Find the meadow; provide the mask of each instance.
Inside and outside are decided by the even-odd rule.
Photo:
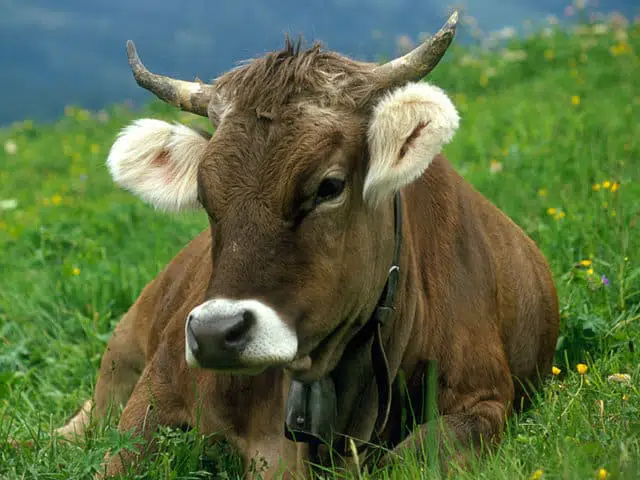
[[[453,466],[449,476],[464,479],[640,479],[640,234],[640,25],[615,16],[605,21],[564,29],[552,26],[525,37],[509,39],[492,48],[454,46],[429,80],[447,90],[462,114],[461,128],[444,153],[467,180],[509,215],[539,244],[552,269],[560,299],[561,329],[554,369],[531,410],[509,421],[502,445],[465,471]],[[155,102],[137,110],[121,104],[97,113],[70,106],[55,124],[36,124],[28,119],[0,131],[0,478],[81,479],[97,471],[106,450],[122,448],[133,441],[108,425],[90,430],[84,447],[49,438],[52,430],[63,423],[91,394],[103,349],[116,323],[142,289],[186,243],[207,225],[204,214],[168,215],[156,212],[112,183],[103,162],[118,130],[135,118],[148,116],[207,126],[205,121]],[[237,478],[238,461],[226,451],[212,451],[195,431],[184,433],[166,429],[159,433],[160,447],[155,458],[147,460],[138,478]],[[435,478],[437,473],[414,460],[381,471],[360,473],[362,478]],[[16,450],[5,442],[10,437],[35,444]]]

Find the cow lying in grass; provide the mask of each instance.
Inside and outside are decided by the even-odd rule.
[[[247,464],[258,455],[268,461],[267,475],[307,473],[308,461],[323,463],[349,453],[352,445],[366,456],[366,442],[388,448],[382,463],[420,447],[430,431],[442,445],[452,440],[464,452],[499,439],[507,416],[519,405],[526,389],[550,371],[558,329],[558,304],[551,273],[540,251],[518,226],[461,178],[440,152],[459,126],[458,112],[444,91],[420,80],[435,67],[454,37],[456,13],[436,35],[406,55],[383,65],[357,62],[315,46],[306,51],[288,42],[284,50],[263,56],[222,75],[211,84],[184,82],[153,74],[142,65],[131,42],[127,47],[136,82],[173,106],[208,117],[215,128],[213,136],[153,119],[140,119],[123,130],[110,151],[108,165],[114,180],[157,208],[172,211],[195,208],[207,215],[211,226],[188,244],[146,288],[117,326],[104,353],[94,398],[59,432],[69,438],[82,432],[90,415],[101,419],[112,405],[124,406],[118,429],[140,435],[151,447],[159,425],[198,427],[205,434],[220,432],[242,455]],[[434,378],[430,392],[436,400],[440,419],[426,422],[421,400],[426,373]],[[107,474],[117,474],[138,457],[127,451],[107,459]],[[416,424],[410,435],[400,423],[404,410]]]

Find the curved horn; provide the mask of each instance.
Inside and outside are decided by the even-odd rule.
[[[152,73],[147,69],[141,61],[137,53],[134,43],[130,39],[127,42],[127,50],[128,60],[135,79],[138,85],[154,94],[159,98],[169,104],[179,108],[182,110],[206,117],[208,116],[208,106],[214,92],[213,86],[205,84],[201,82],[190,82],[178,80]]]
[[[459,16],[457,9],[438,32],[413,50],[405,55],[388,62],[379,66],[374,69],[375,74],[378,75],[382,84],[389,87],[405,83],[409,81],[418,81],[432,71],[444,55],[447,49],[450,45],[454,37]]]

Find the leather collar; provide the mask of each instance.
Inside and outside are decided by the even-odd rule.
[[[335,388],[332,378],[328,375],[311,383],[304,383],[294,379],[290,388],[285,409],[285,436],[292,441],[308,443],[315,448],[321,443],[331,445],[335,432],[334,427],[337,416],[337,402]],[[388,363],[382,339],[381,329],[395,309],[400,270],[399,266],[402,240],[402,209],[401,196],[399,192],[395,194],[394,209],[394,226],[395,242],[393,262],[389,270],[386,282],[376,307],[369,320],[357,334],[352,341],[364,343],[373,337],[371,349],[371,359],[378,391],[378,410],[375,427],[376,434],[380,434],[386,426],[391,402],[391,382]],[[334,450],[343,451],[346,449],[332,446]]]

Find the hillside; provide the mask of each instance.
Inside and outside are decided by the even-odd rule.
[[[514,219],[535,240],[549,260],[560,297],[562,322],[554,375],[532,410],[510,422],[504,443],[484,462],[471,466],[468,472],[453,470],[455,478],[473,479],[556,478],[635,478],[640,468],[640,241],[640,90],[640,25],[618,22],[587,25],[568,31],[552,30],[524,40],[514,39],[491,52],[456,45],[430,80],[449,92],[462,116],[460,131],[444,152],[466,179]],[[117,104],[99,113],[70,107],[56,123],[42,124],[28,119],[0,132],[0,374],[0,478],[84,478],[98,468],[105,450],[130,444],[110,429],[95,429],[84,448],[49,441],[49,432],[78,408],[91,391],[104,346],[114,326],[145,285],[208,221],[199,213],[180,216],[159,214],[113,185],[104,166],[104,158],[119,129],[135,118],[151,116],[207,126],[207,122],[154,102],[138,112]],[[204,452],[215,459],[218,452],[205,447],[195,433],[163,432],[157,460],[147,464],[146,478],[174,478],[212,467],[201,459]],[[413,461],[386,472],[387,478],[418,478],[424,468]],[[9,436],[22,440],[34,439],[35,447],[15,450],[3,442]],[[225,454],[218,468],[237,468],[237,464]]]
[[[65,105],[74,104],[94,109],[129,99],[141,104],[149,101],[150,96],[136,87],[130,75],[125,56],[126,39],[134,39],[150,68],[181,78],[209,80],[243,60],[281,47],[284,33],[304,35],[308,41],[320,40],[329,47],[356,58],[371,60],[395,54],[399,37],[404,36],[416,41],[422,32],[434,32],[446,17],[449,4],[434,0],[326,0],[263,2],[252,0],[239,0],[221,3],[208,0],[191,0],[187,2],[140,0],[112,0],[108,2],[90,2],[82,0],[0,0],[0,127],[25,117],[50,121],[60,116]],[[501,30],[505,25],[521,29],[525,19],[541,25],[547,15],[554,15],[564,22],[571,22],[583,15],[567,3],[550,0],[521,0],[514,2],[499,0],[464,0],[453,3],[476,21],[478,25],[466,24],[459,29],[457,41],[467,42],[477,26],[485,32]],[[597,10],[608,14],[617,10],[630,17],[640,14],[636,0],[608,0],[598,5],[597,0],[575,0],[576,4],[586,5],[586,15]],[[570,16],[564,15],[567,7],[576,11]]]

